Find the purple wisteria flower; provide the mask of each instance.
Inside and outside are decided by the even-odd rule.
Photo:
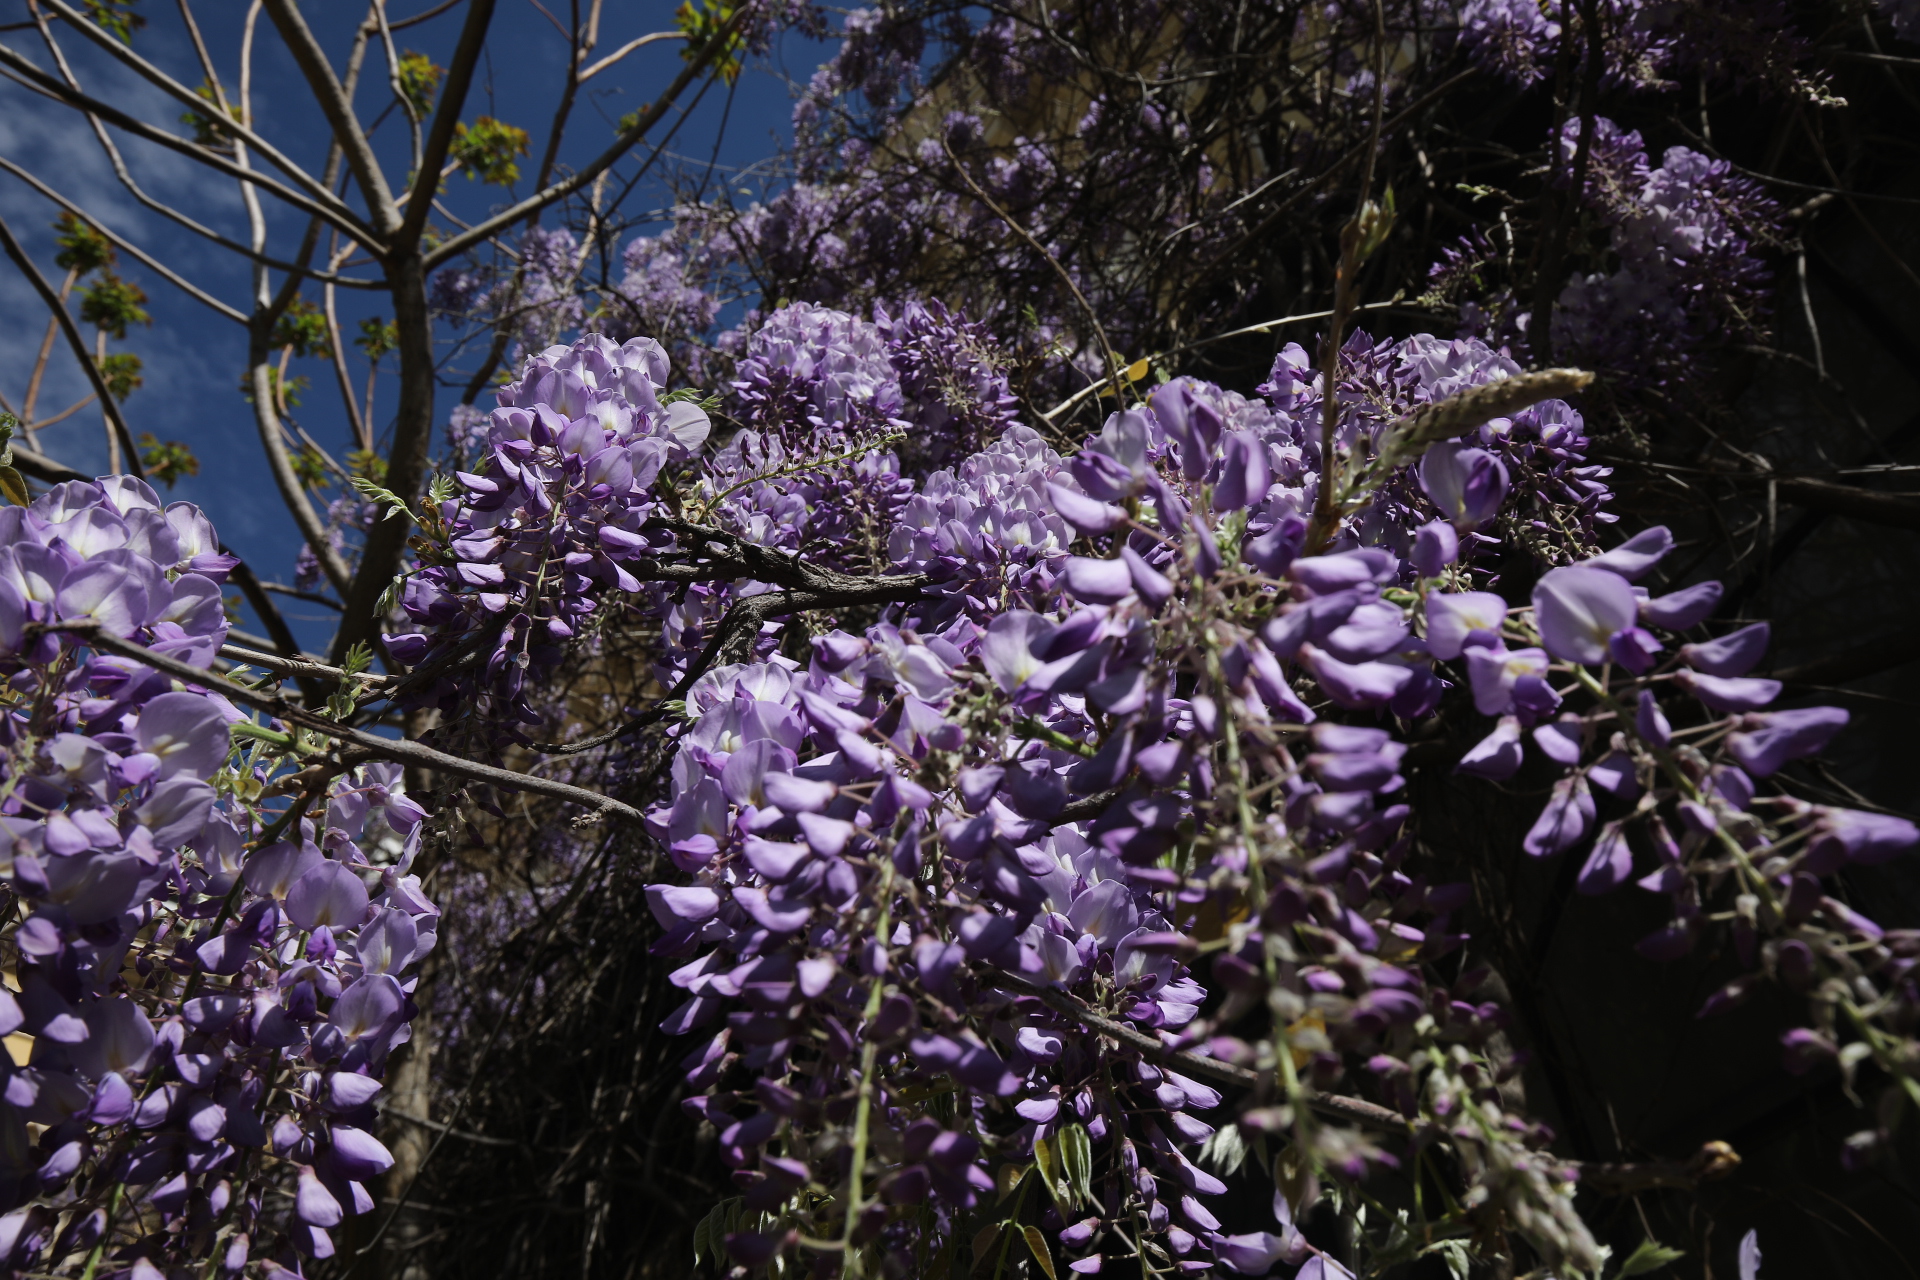
[[[110,1185],[156,1230],[140,1247],[147,1269],[207,1266],[202,1232],[218,1220],[228,1270],[293,1268],[334,1253],[333,1227],[373,1206],[365,1185],[393,1163],[371,1131],[387,1055],[409,1035],[411,966],[435,946],[438,913],[410,871],[425,812],[400,792],[398,767],[374,763],[339,771],[277,820],[256,803],[283,763],[273,746],[292,742],[283,729],[254,722],[220,694],[88,647],[86,633],[33,629],[81,622],[198,668],[210,667],[228,631],[220,589],[233,565],[203,515],[183,502],[166,507],[138,480],[61,484],[28,507],[0,510],[0,670],[30,699],[9,701],[0,722],[0,849],[21,918],[14,928],[19,994],[0,1003],[0,1024],[36,1039],[28,1066],[0,1062],[0,1122],[19,1137],[0,1154],[0,1228],[11,1267],[51,1266],[76,1237],[47,1231],[61,1205],[81,1224],[104,1218]]]

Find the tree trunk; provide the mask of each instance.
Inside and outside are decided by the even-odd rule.
[[[397,329],[400,390],[394,437],[389,453],[385,487],[410,503],[418,498],[425,476],[433,426],[435,377],[431,317],[427,307],[424,265],[416,250],[386,264]],[[379,649],[378,602],[400,566],[413,523],[406,518],[379,519],[366,537],[361,564],[345,600],[343,619],[334,641],[332,659],[338,663],[354,644],[365,642]]]

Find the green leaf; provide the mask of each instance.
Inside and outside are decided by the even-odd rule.
[[[1622,1263],[1615,1280],[1623,1280],[1627,1277],[1649,1274],[1666,1266],[1684,1256],[1684,1251],[1666,1247],[1651,1239],[1646,1239]]]
[[[1464,1241],[1456,1239],[1441,1241],[1432,1251],[1437,1252],[1441,1255],[1453,1280],[1469,1280],[1471,1258],[1468,1248]]]
[[[103,267],[110,267],[117,261],[117,254],[110,242],[90,224],[67,211],[53,225],[57,233],[55,239],[59,248],[54,260],[57,266],[83,276]]]
[[[277,348],[291,347],[293,355],[302,357],[331,355],[332,349],[329,329],[323,312],[303,298],[296,296],[277,320],[269,336],[269,345]]]
[[[710,414],[718,412],[724,403],[718,394],[704,392],[696,388],[687,387],[676,389],[659,398],[662,404],[670,404],[684,401],[693,403],[704,411]]]
[[[692,1243],[695,1267],[699,1268],[710,1250],[709,1238],[710,1232],[709,1224],[711,1217],[710,1213],[698,1223],[694,1231]]]
[[[402,52],[397,69],[401,90],[414,110],[415,117],[423,118],[430,113],[434,97],[446,70],[435,63],[427,55],[411,50]]]
[[[361,337],[354,339],[354,344],[362,349],[370,361],[377,362],[387,353],[397,348],[399,335],[396,324],[376,316],[360,321]]]
[[[1391,231],[1396,219],[1396,205],[1393,191],[1389,186],[1382,202],[1368,200],[1346,230],[1353,238],[1353,259],[1356,264],[1365,261],[1383,245]]]
[[[131,353],[113,353],[106,356],[99,364],[102,379],[107,384],[109,392],[116,401],[124,402],[132,392],[143,385],[143,363],[139,356]]]
[[[737,1228],[742,1201],[740,1197],[732,1197],[717,1203],[695,1228],[693,1244],[696,1268],[706,1259],[712,1259],[717,1268],[723,1268],[722,1243],[726,1234]]]
[[[376,615],[384,618],[390,614],[397,606],[407,577],[406,573],[396,574],[376,604]]]
[[[1091,1140],[1086,1130],[1078,1124],[1070,1124],[1063,1127],[1056,1136],[1055,1143],[1065,1180],[1073,1195],[1076,1204],[1092,1201],[1091,1179],[1093,1166]]]
[[[83,292],[80,310],[82,320],[104,330],[116,339],[124,340],[130,325],[151,326],[152,320],[144,305],[149,300],[143,289],[103,267],[96,280]]]
[[[160,441],[150,432],[139,436],[142,464],[150,480],[157,481],[171,488],[179,479],[199,474],[199,462],[189,446],[179,441]]]
[[[1042,1232],[1037,1226],[1027,1225],[1021,1228],[1022,1237],[1029,1251],[1048,1280],[1057,1280],[1057,1275],[1049,1247]]]
[[[368,501],[387,506],[389,510],[386,518],[410,514],[410,510],[406,502],[391,491],[363,476],[353,476],[350,481],[352,487]]]
[[[17,417],[10,413],[0,412],[0,492],[16,505],[27,506],[31,500],[23,478],[13,466],[11,438],[15,427],[19,425]]]
[[[146,25],[145,17],[132,10],[137,0],[83,0],[88,16],[98,25],[130,46],[132,42],[133,33]]]
[[[1060,1153],[1053,1139],[1037,1138],[1033,1145],[1035,1163],[1043,1184],[1064,1215],[1072,1211],[1072,1186],[1066,1181]]]
[[[464,122],[457,123],[449,154],[456,164],[467,171],[469,179],[478,178],[485,183],[507,187],[518,181],[520,173],[514,157],[530,155],[527,131],[483,114],[470,126]]]
[[[735,6],[725,0],[685,0],[676,12],[676,26],[686,35],[686,43],[681,56],[690,61],[734,16]],[[745,50],[745,32],[737,27],[726,40],[715,58],[714,69],[728,85],[732,85],[742,69],[742,55]]]
[[[370,670],[373,659],[372,651],[365,642],[358,642],[349,649],[343,657],[341,663],[341,670],[348,675],[356,675]]]
[[[1237,1173],[1244,1163],[1248,1153],[1244,1137],[1236,1124],[1227,1124],[1216,1130],[1206,1141],[1198,1155],[1198,1162],[1220,1176],[1227,1177]]]

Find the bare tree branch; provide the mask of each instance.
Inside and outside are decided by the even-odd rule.
[[[1789,684],[1826,686],[1843,685],[1920,659],[1920,642],[1908,631],[1872,640],[1852,648],[1822,656],[1790,667],[1776,668],[1767,674]]]
[[[371,427],[362,414],[359,401],[352,385],[345,357],[333,288],[329,285],[323,287],[323,310],[329,334],[331,363],[334,367],[342,401],[346,407],[350,427],[361,449],[371,451],[373,445]],[[368,410],[371,411],[371,386],[370,382]]]
[[[226,249],[273,269],[341,287],[368,290],[385,290],[385,281],[356,278],[304,268],[297,264],[258,254],[247,246],[210,229],[152,199],[126,181],[123,174],[123,181],[143,204],[191,231]],[[87,222],[118,247],[183,290],[217,310],[227,306],[169,272],[165,266],[132,243],[110,231],[89,212],[45,183],[34,174],[0,156],[0,167],[25,182],[50,201]],[[234,310],[234,317],[244,322],[245,314]]]
[[[286,446],[284,430],[274,405],[273,366],[268,358],[264,340],[256,325],[249,371],[249,383],[256,425],[277,487],[298,528],[333,588],[345,598],[351,586],[352,574],[328,539],[326,529],[308,499],[305,488],[294,471]]]
[[[263,580],[261,584],[263,589],[273,594],[286,596],[322,606],[337,612],[341,607],[338,601],[334,598],[279,582]]]
[[[33,478],[49,484],[55,484],[73,481],[87,482],[93,478],[37,451],[16,444],[12,446],[13,465],[16,469]]]
[[[227,643],[220,650],[221,656],[295,678],[304,676],[336,681],[350,678],[362,681],[375,688],[392,683],[392,678],[365,673],[350,675],[346,670],[303,657],[297,648],[290,653],[275,655]]]
[[[318,202],[273,179],[247,169],[206,148],[141,121],[89,95],[66,86],[5,45],[0,45],[0,64],[55,99],[124,130],[268,192],[292,206],[329,222],[376,253],[384,252],[383,238],[348,208],[329,198],[329,203]]]
[[[423,172],[421,120],[410,95],[405,91],[399,54],[392,38],[392,32],[385,15],[385,0],[372,0],[373,19],[379,31],[388,68],[388,81],[396,102],[408,119],[411,148],[412,171],[417,175]]]
[[[235,556],[236,562],[228,579],[240,587],[276,647],[290,658],[297,658],[301,650],[290,628],[262,584],[243,559]],[[289,672],[299,683],[303,698],[311,705],[317,705],[327,697],[327,688],[311,673]],[[231,551],[223,547],[223,552],[230,555]]]
[[[494,7],[494,0],[473,0],[454,53],[451,59],[408,202],[395,241],[410,248],[418,243],[431,209],[431,202],[438,187],[438,175],[451,147],[455,128],[472,81],[473,72],[483,50]]]
[[[548,796],[588,808],[591,817],[618,816],[637,822],[645,819],[641,811],[616,799],[564,783],[474,762],[404,739],[384,738],[340,723],[275,695],[251,688],[101,630],[94,622],[31,624],[37,631],[67,634],[98,650],[130,658],[179,680],[217,691],[235,702],[269,713],[274,718],[349,745],[353,750],[341,752],[342,763],[352,764],[382,758],[504,788]]]
[[[103,410],[127,456],[127,467],[136,477],[145,478],[137,448],[127,424],[78,328],[60,297],[26,254],[4,220],[0,218],[0,246],[32,284],[52,313],[102,406]]]
[[[399,226],[399,213],[370,143],[353,112],[349,95],[292,0],[266,0],[266,9],[314,95],[368,205],[372,222],[382,238],[390,238]]]
[[[686,34],[676,31],[651,33],[633,40],[581,72],[578,78],[582,83],[615,65],[637,49],[661,40],[686,39]]]
[[[442,0],[442,2],[423,12],[404,19],[391,20],[389,24],[391,30],[399,30],[425,22],[456,6],[461,0]]]
[[[214,297],[181,276],[128,240],[109,229],[99,219],[45,185],[30,173],[1,156],[0,167],[20,178],[62,208],[84,221],[113,245],[191,297],[229,319],[245,324],[247,317],[244,313]]]
[[[708,67],[754,10],[752,5],[743,3],[707,43],[700,48],[668,88],[640,114],[634,125],[623,132],[613,146],[565,179],[550,186],[439,245],[424,257],[429,269],[452,258],[525,217],[589,185],[600,174],[624,156],[664,116],[685,89]]]
[[[221,111],[208,114],[209,105],[224,106],[224,93],[219,90],[217,77],[208,76],[218,99],[214,105],[137,54],[132,48],[98,26],[64,0],[39,0],[97,45],[146,80],[210,121],[213,128],[246,143],[252,150],[324,203],[331,203],[342,211],[351,212],[350,207],[336,199],[328,188],[247,126]],[[191,28],[197,48],[201,46],[196,25]]]
[[[1742,476],[1748,482],[1777,483],[1779,500],[1798,506],[1867,523],[1907,529],[1920,529],[1920,494],[1891,493],[1812,478],[1761,476]]]
[[[549,184],[570,114],[583,78],[580,73],[580,65],[590,51],[597,26],[599,4],[596,0],[588,32],[582,32],[578,26],[569,34],[570,47],[564,84],[555,110],[534,183],[536,189]],[[539,210],[529,216],[529,226],[538,221]]]
[[[205,79],[219,106],[224,111],[227,106],[224,90],[221,85],[218,73],[191,8],[190,0],[177,0],[177,7],[195,50]]]
[[[89,394],[54,415],[29,421],[23,418],[21,424],[23,429],[31,433],[36,432],[57,424],[94,402],[97,397]],[[57,330],[57,322],[52,326]]]

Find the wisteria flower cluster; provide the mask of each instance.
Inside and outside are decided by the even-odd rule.
[[[1642,136],[1596,116],[1582,188],[1575,195],[1585,222],[1606,235],[1582,249],[1583,261],[1555,298],[1550,329],[1554,355],[1596,369],[1623,388],[1676,388],[1697,374],[1701,356],[1727,344],[1755,340],[1764,330],[1772,272],[1763,255],[1781,239],[1779,206],[1729,164],[1682,146],[1668,147],[1661,164],[1651,165]],[[1504,282],[1503,252],[1477,231],[1443,252],[1428,274],[1434,298],[1459,304],[1462,334],[1514,344],[1531,340],[1529,301]],[[1583,122],[1573,117],[1559,134],[1556,174],[1562,187],[1573,186]]]
[[[128,645],[198,671],[211,667],[228,631],[221,586],[233,566],[204,515],[185,502],[164,507],[140,480],[63,483],[29,506],[0,515],[0,850],[12,917],[6,930],[13,986],[0,996],[0,1028],[31,1043],[23,1061],[0,1060],[0,1259],[10,1275],[62,1267],[155,1277],[183,1265],[237,1275],[255,1263],[269,1275],[333,1253],[333,1229],[374,1203],[365,1186],[394,1162],[372,1131],[388,1053],[409,1036],[411,964],[434,946],[438,913],[409,869],[425,812],[404,795],[395,765],[308,769],[315,747],[281,726],[257,722],[216,691],[171,677],[126,654]],[[296,798],[276,813],[265,806],[275,794]]]
[[[479,264],[437,272],[432,279],[428,303],[439,316],[459,324],[483,317],[511,332],[517,355],[544,349],[565,332],[576,329],[588,313],[580,288],[581,261],[578,240],[569,230],[535,227],[524,232],[512,261],[499,266]],[[652,299],[636,292],[630,299],[623,293],[612,299],[629,311],[638,308],[655,321],[674,319],[673,302],[663,311]],[[630,278],[622,288],[636,288]]]
[[[523,694],[527,680],[556,663],[561,645],[585,627],[604,591],[640,589],[629,566],[654,544],[645,524],[659,503],[652,486],[662,467],[684,458],[711,430],[705,412],[687,400],[662,402],[668,371],[665,352],[651,339],[633,339],[619,346],[597,335],[570,348],[552,348],[527,362],[521,379],[502,388],[475,471],[454,473],[465,499],[443,496],[427,520],[443,536],[434,562],[409,577],[399,603],[406,617],[426,629],[385,638],[389,653],[422,671],[414,702],[456,712],[478,694],[478,713],[507,724],[539,722]],[[483,681],[425,675],[477,657]]]
[[[1656,383],[1671,379],[1687,356],[1714,341],[1751,339],[1763,321],[1770,273],[1760,256],[1780,211],[1755,181],[1734,173],[1731,165],[1681,146],[1669,147],[1660,166],[1650,165],[1640,134],[1623,131],[1603,117],[1595,117],[1588,198],[1599,223],[1609,229],[1614,269],[1579,275],[1566,286],[1553,312],[1554,348],[1561,356],[1620,371],[1631,380]],[[1562,165],[1571,173],[1581,122],[1573,119],[1561,138]],[[1668,351],[1653,360],[1647,358],[1645,338],[1658,333]]]
[[[1429,878],[1400,766],[1424,720],[1465,703],[1492,727],[1458,764],[1466,777],[1510,778],[1532,744],[1559,776],[1524,845],[1543,859],[1582,850],[1584,893],[1637,883],[1673,903],[1673,923],[1638,948],[1664,960],[1725,929],[1750,970],[1710,1005],[1730,1006],[1770,977],[1814,993],[1812,1025],[1787,1033],[1788,1066],[1872,1061],[1902,1089],[1912,1068],[1911,940],[1883,932],[1823,890],[1821,876],[1920,842],[1904,820],[1763,794],[1765,778],[1823,746],[1845,719],[1832,708],[1767,711],[1780,686],[1748,675],[1765,649],[1764,628],[1704,637],[1719,585],[1641,592],[1671,540],[1658,528],[1597,554],[1607,490],[1570,405],[1546,399],[1500,417],[1442,412],[1527,383],[1510,358],[1474,340],[1350,341],[1342,355],[1332,458],[1320,457],[1325,390],[1299,347],[1283,350],[1258,402],[1185,378],[1118,412],[1069,459],[1017,421],[954,467],[916,478],[870,444],[908,403],[881,331],[837,312],[783,312],[749,343],[737,392],[750,428],[705,458],[690,438],[678,498],[610,503],[586,481],[594,458],[667,448],[665,418],[629,410],[660,383],[637,347],[593,338],[538,358],[495,416],[495,457],[442,512],[454,547],[473,549],[482,520],[537,551],[509,559],[496,547],[424,574],[444,599],[542,622],[563,610],[528,604],[556,550],[582,586],[661,618],[678,684],[669,793],[647,821],[682,876],[648,889],[685,1000],[663,1029],[697,1037],[684,1063],[694,1112],[712,1125],[741,1193],[703,1226],[702,1245],[748,1271],[795,1259],[913,1274],[940,1258],[1031,1256],[1045,1269],[1092,1275],[1113,1264],[1263,1274],[1282,1260],[1345,1275],[1296,1228],[1328,1181],[1351,1185],[1444,1144],[1461,1171],[1456,1206],[1407,1238],[1366,1239],[1353,1264],[1451,1247],[1500,1222],[1558,1274],[1595,1273],[1602,1255],[1571,1199],[1580,1175],[1496,1086],[1519,1066],[1500,1046],[1506,1013],[1477,997],[1484,970],[1441,977],[1469,891]],[[1274,1219],[1249,1232],[1209,1205],[1255,1147],[1273,1153]],[[1533,551],[1544,575],[1517,608],[1485,567],[1509,540]],[[868,546],[840,510],[857,483],[891,530]],[[798,630],[807,612],[879,607],[877,621]],[[1846,1153],[1872,1159],[1897,1106]],[[704,645],[680,640],[701,591]],[[1005,412],[978,391],[960,398],[967,414]],[[1331,526],[1317,497],[1324,483],[1343,495]],[[493,680],[514,651],[494,641]]]
[[[439,535],[435,562],[409,578],[398,603],[420,630],[387,637],[388,650],[420,674],[414,701],[509,726],[539,723],[526,683],[557,664],[567,641],[606,621],[608,601],[658,616],[664,631],[661,674],[671,688],[712,639],[712,628],[735,597],[764,587],[659,565],[690,552],[685,517],[706,521],[751,543],[845,570],[881,569],[913,482],[906,475],[998,434],[1012,421],[1012,404],[997,351],[977,328],[940,307],[915,303],[873,322],[804,303],[777,310],[751,338],[739,363],[729,403],[744,428],[684,476],[676,478],[712,429],[698,403],[666,394],[668,357],[651,338],[617,345],[597,335],[531,359],[521,380],[503,387],[486,431],[487,453],[453,477],[464,498],[447,497],[427,518]],[[486,681],[435,673],[482,653]]]
[[[1585,7],[1520,0],[1468,0],[1459,13],[1460,40],[1476,63],[1524,88],[1552,77],[1563,50],[1566,28],[1572,25],[1584,48]],[[1646,91],[1673,87],[1665,76],[1682,53],[1673,31],[1674,16],[1662,6],[1635,0],[1610,0],[1594,8],[1604,42],[1603,73],[1610,88]]]

